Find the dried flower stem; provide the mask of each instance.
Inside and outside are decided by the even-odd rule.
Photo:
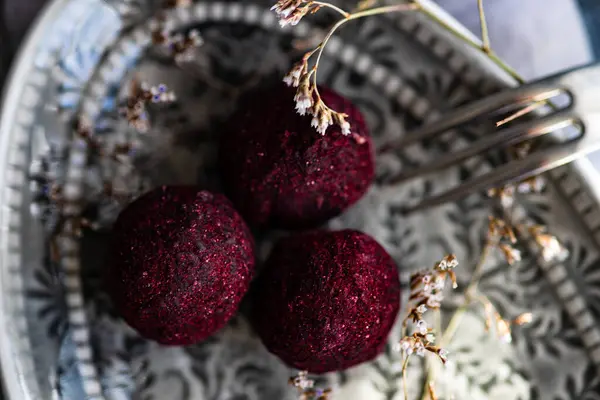
[[[508,74],[519,83],[522,84],[526,81],[511,67],[500,58],[490,49],[486,52],[480,42],[462,33],[454,28],[445,21],[439,17],[436,13],[421,5],[420,0],[412,0],[417,4],[419,4],[419,10],[425,15],[437,24],[462,41],[463,41],[468,45],[483,52],[491,61]]]
[[[429,396],[431,400],[438,400],[438,398],[435,392],[435,388],[434,387],[433,382],[430,381],[428,384],[428,390]]]
[[[352,134],[350,124],[346,121],[347,115],[333,110],[322,100],[317,87],[317,70],[326,45],[334,33],[347,22],[369,16],[416,9],[420,7],[415,3],[401,4],[364,9],[359,7],[357,11],[350,13],[332,4],[323,1],[301,0],[279,0],[271,9],[278,15],[280,26],[295,25],[305,16],[316,12],[323,7],[332,9],[343,17],[332,26],[323,39],[315,48],[304,55],[301,61],[295,64],[283,80],[287,85],[297,88],[295,98],[297,114],[304,115],[308,114],[313,117],[311,124],[320,134],[324,135],[329,126],[334,124],[340,127],[342,134],[348,135]],[[313,65],[309,68],[309,60],[316,52],[316,59]]]
[[[440,346],[446,346],[452,339],[465,313],[470,305],[474,295],[478,287],[481,276],[483,272],[483,267],[493,247],[493,243],[489,240],[487,240],[479,259],[474,269],[469,283],[465,291],[465,303],[455,311],[450,320],[440,340]]]
[[[545,101],[539,101],[541,102],[534,103],[516,112],[496,123],[496,127],[499,127],[505,124],[525,115],[535,110],[545,104]]]
[[[491,49],[490,45],[490,41],[488,31],[483,5],[483,0],[477,0],[479,15],[481,30],[482,45],[481,48],[485,53],[489,53]]]
[[[340,27],[349,21],[371,16],[393,12],[397,12],[413,10],[420,8],[415,4],[410,3],[408,4],[401,4],[374,8],[361,11],[351,14],[344,11],[332,5],[327,5],[332,8],[337,9],[345,18],[339,21],[332,27],[316,50],[318,49],[317,59],[313,68],[314,72],[313,76],[315,87],[316,85],[316,78],[317,74],[316,72],[324,49],[327,43],[335,31]],[[313,2],[316,4],[327,4],[329,3]],[[310,53],[312,55],[314,51]]]
[[[339,10],[345,17],[345,18],[337,22],[330,30],[319,46],[317,48],[319,52],[317,56],[317,59],[313,68],[315,69],[314,78],[316,83],[316,69],[318,68],[319,62],[325,46],[335,31],[340,27],[349,21],[371,16],[388,13],[415,10],[421,7],[415,3],[409,3],[407,4],[401,4],[389,6],[384,6],[361,11],[351,14],[339,9]],[[326,4],[328,3],[315,2],[315,4]]]
[[[492,62],[498,67],[505,72],[520,84],[524,84],[525,80],[520,74],[506,63],[491,49],[488,30],[483,5],[483,0],[477,0],[481,30],[481,43],[458,31],[451,26],[433,12],[422,6],[420,8],[421,12],[433,21],[453,35],[475,49],[479,50]],[[539,100],[533,100],[534,103],[510,116],[497,124],[499,126],[526,114],[538,108],[543,105],[547,105],[556,110],[556,106],[548,99],[541,99]],[[419,0],[413,0],[414,2],[419,3]]]
[[[350,17],[351,13],[349,13],[338,7],[332,4],[325,2],[314,1],[313,4],[318,5],[323,7],[327,7],[337,12],[343,16],[345,18],[346,18]]]
[[[477,263],[474,269],[470,280],[465,292],[465,301],[452,315],[446,328],[441,335],[438,345],[443,348],[447,347],[454,336],[466,312],[469,308],[473,299],[476,291],[483,271],[483,267],[488,256],[493,247],[493,242],[488,238]],[[434,378],[434,372],[433,365],[426,361],[426,368],[427,372],[424,384],[422,400],[435,400],[431,397],[430,384]],[[442,332],[440,329],[438,332]]]
[[[408,400],[408,390],[407,371],[408,363],[411,355],[403,355],[404,359],[401,372],[402,372],[403,388],[404,396],[404,400]]]

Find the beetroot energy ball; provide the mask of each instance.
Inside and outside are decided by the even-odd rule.
[[[143,336],[163,344],[174,345],[183,345],[195,343],[207,337],[225,325],[235,312],[250,283],[254,268],[253,240],[246,225],[225,197],[188,186],[163,186],[140,197],[123,210],[114,225],[107,276],[108,289],[116,308],[128,324],[134,328]]]
[[[322,373],[345,369],[374,358],[383,350],[389,333],[396,319],[400,305],[400,281],[395,263],[383,248],[370,236],[353,229],[335,232],[317,231],[300,234],[285,238],[276,245],[256,285],[256,301],[252,315],[252,323],[267,349],[295,368],[315,373]]]
[[[337,111],[346,113],[352,130],[350,135],[344,136],[337,125],[329,126],[324,136],[311,127],[311,116],[300,116],[295,110],[293,89],[281,84],[253,95],[241,101],[238,112],[232,117],[232,124],[221,136],[219,154],[222,177],[228,196],[249,224],[259,226],[270,225],[274,227],[290,229],[315,227],[338,215],[362,197],[374,178],[374,165],[371,140],[363,118],[358,109],[346,99],[326,88],[319,88],[322,98],[327,105]]]

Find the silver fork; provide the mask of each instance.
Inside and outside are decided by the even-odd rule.
[[[402,211],[406,213],[422,210],[457,200],[471,193],[483,191],[522,181],[568,163],[600,149],[600,63],[574,69],[486,97],[456,109],[434,122],[414,131],[397,141],[386,145],[380,151],[401,150],[412,144],[444,132],[473,120],[510,106],[521,105],[525,106],[531,103],[550,99],[562,93],[567,94],[570,100],[568,105],[560,109],[554,108],[549,114],[531,119],[516,120],[508,127],[499,128],[461,150],[441,156],[431,162],[411,170],[403,171],[389,183],[400,183],[416,177],[456,165],[469,158],[486,152],[492,149],[516,145],[524,141],[536,138],[571,125],[579,127],[582,133],[577,138],[562,143],[550,145],[543,149],[533,151],[523,158],[511,161],[496,168],[492,171],[470,179],[447,191],[422,200],[418,204],[402,207]]]

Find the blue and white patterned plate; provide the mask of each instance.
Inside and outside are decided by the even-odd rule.
[[[194,73],[183,72],[150,46],[150,22],[158,0],[55,0],[45,12],[16,62],[4,100],[0,141],[0,362],[9,399],[186,399],[224,400],[293,399],[295,394],[286,381],[292,372],[263,348],[241,314],[213,338],[197,345],[181,348],[164,347],[144,340],[118,320],[100,286],[106,230],[86,231],[83,238],[68,237],[60,242],[60,262],[51,262],[48,235],[56,216],[51,207],[31,212],[41,189],[29,187],[27,176],[42,158],[48,159],[70,202],[70,211],[79,213],[83,201],[93,201],[103,176],[127,187],[183,182],[214,186],[214,139],[220,125],[235,108],[239,94],[266,80],[280,79],[300,53],[290,45],[293,39],[314,37],[331,22],[327,14],[316,16],[290,30],[280,29],[265,0],[237,2],[200,2],[168,13],[168,20],[178,29],[198,28],[207,43],[198,52]],[[552,172],[546,191],[520,199],[520,210],[558,235],[571,252],[568,261],[546,263],[524,242],[523,262],[509,268],[498,254],[490,258],[480,287],[508,319],[532,311],[533,323],[514,330],[512,345],[502,344],[486,331],[479,311],[467,315],[450,348],[452,363],[438,374],[438,390],[459,399],[599,399],[600,386],[600,213],[597,175],[585,160]],[[330,41],[320,72],[322,81],[353,100],[363,111],[377,143],[396,137],[458,104],[502,88],[509,80],[418,14],[403,15],[354,21]],[[394,188],[375,184],[361,202],[329,225],[334,228],[347,227],[362,229],[377,238],[397,260],[404,282],[410,271],[428,265],[451,251],[460,259],[459,280],[465,282],[480,252],[490,204],[480,195],[408,218],[399,214],[397,205],[445,188],[495,165],[495,157],[470,160],[465,166]],[[122,89],[134,74],[152,84],[164,82],[178,94],[179,102],[151,114],[153,129],[142,139],[138,177],[88,161],[86,149],[71,139],[74,117],[81,113],[94,123],[99,136],[108,142],[133,134],[116,116]],[[335,400],[402,399],[398,357],[390,348],[380,358],[350,370],[320,377],[318,384],[335,386]],[[379,175],[451,150],[481,135],[486,126],[467,127],[424,145],[401,158],[382,157],[377,161]],[[421,389],[421,365],[414,363],[409,371],[411,400]],[[103,204],[102,228],[108,228],[120,205]],[[444,315],[451,313],[461,295],[460,288],[447,304]],[[269,250],[270,237],[260,240],[261,257]],[[389,343],[399,339],[395,328]]]

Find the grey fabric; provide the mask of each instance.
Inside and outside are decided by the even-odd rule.
[[[533,79],[573,67],[589,63],[593,60],[593,54],[582,18],[576,0],[484,0],[484,7],[488,24],[491,46],[505,61],[527,79]],[[469,29],[479,36],[480,28],[477,0],[435,0],[435,2],[455,17]]]

